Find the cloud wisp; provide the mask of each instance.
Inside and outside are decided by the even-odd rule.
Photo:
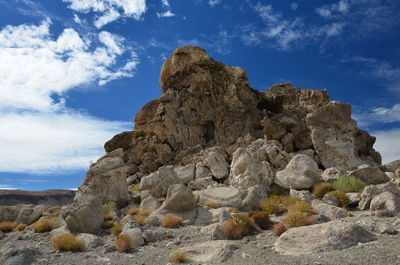
[[[102,144],[116,133],[129,129],[130,124],[124,122],[103,120],[66,108],[67,92],[87,86],[94,83],[101,86],[113,80],[134,75],[138,61],[132,47],[126,46],[122,37],[105,31],[100,32],[94,39],[82,38],[75,30],[70,28],[64,29],[58,37],[54,38],[50,30],[51,22],[47,20],[38,25],[5,26],[0,32],[0,100],[0,145],[2,149],[0,172],[56,173],[62,170],[74,170],[87,168],[89,161],[94,159],[103,153]]]

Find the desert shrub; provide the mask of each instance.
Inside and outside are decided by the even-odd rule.
[[[51,218],[41,219],[36,222],[35,223],[33,226],[35,232],[42,233],[51,231],[53,228],[54,222],[55,224],[56,218],[54,217]]]
[[[345,193],[352,192],[361,192],[364,188],[366,185],[366,183],[359,179],[353,176],[349,176],[341,175],[343,176],[339,176],[339,177],[333,184],[334,189]]]
[[[280,222],[280,223],[275,224],[273,228],[273,235],[277,237],[278,237],[286,231],[287,231],[287,229],[284,223]]]
[[[133,190],[137,191],[141,191],[141,185],[140,184],[136,184],[133,186]]]
[[[140,209],[135,207],[131,208],[127,211],[127,214],[132,215],[138,214],[140,211]]]
[[[220,208],[221,208],[221,205],[217,203],[213,202],[205,202],[203,205],[207,207],[215,209]]]
[[[170,257],[171,261],[178,262],[184,262],[188,261],[187,253],[180,250],[177,250],[173,252],[170,255]]]
[[[288,207],[293,204],[302,200],[297,196],[273,196],[261,202],[260,206],[262,210],[268,213],[269,214],[274,214],[281,215],[288,211]]]
[[[249,217],[253,219],[253,220],[261,229],[266,230],[272,227],[273,223],[270,219],[269,216],[268,212],[262,211],[254,211],[249,214]]]
[[[234,214],[234,213],[238,213],[239,209],[238,211],[238,208],[231,208],[230,210],[229,208],[229,213]]]
[[[168,215],[170,216],[166,216],[161,222],[161,226],[164,227],[172,228],[176,228],[182,225],[183,221],[183,219],[177,216],[173,215]]]
[[[52,214],[54,217],[58,217],[62,214],[62,210],[61,209],[57,209],[53,211]]]
[[[3,232],[9,232],[13,230],[13,229],[18,225],[12,222],[7,222],[7,221],[5,222],[1,222],[0,225],[0,231]]]
[[[142,225],[146,219],[151,213],[151,211],[147,210],[142,210],[135,216],[135,220],[137,224]]]
[[[337,198],[339,202],[340,207],[345,207],[349,204],[350,200],[346,193],[342,192],[338,190],[327,193]]]
[[[122,230],[122,225],[119,223],[114,223],[112,229],[112,234],[115,236],[120,234]]]
[[[25,230],[28,226],[27,224],[19,224],[16,228],[17,230],[21,232]]]
[[[114,225],[114,223],[113,222],[105,221],[104,223],[103,221],[101,228],[104,229],[109,229],[113,227]]]
[[[232,239],[240,239],[244,237],[245,236],[255,234],[258,230],[254,223],[253,219],[252,219],[248,216],[244,214],[236,214],[222,224],[221,231],[227,238]]]
[[[278,189],[274,190],[269,190],[267,193],[269,198],[270,197],[277,196],[279,197],[284,195],[284,190],[282,189]]]
[[[335,189],[332,183],[322,182],[321,183],[317,183],[313,188],[313,194],[320,199],[322,199],[325,194],[331,191],[334,191]]]
[[[75,235],[71,234],[61,234],[59,235],[55,235],[52,239],[52,245],[56,250],[63,251],[79,251],[83,249],[84,243],[83,241],[78,239]]]
[[[288,213],[297,212],[304,213],[317,214],[317,212],[316,210],[312,208],[310,204],[304,201],[296,201],[295,203],[288,206]]]
[[[104,215],[105,215],[110,212],[114,210],[115,208],[116,210],[116,203],[112,201],[110,201],[102,205],[102,210]]]
[[[138,247],[132,243],[132,241],[129,235],[123,234],[122,234],[118,236],[116,240],[116,245],[115,245],[118,252],[127,252]]]
[[[311,225],[315,223],[315,217],[313,216],[306,216],[304,213],[300,212],[292,212],[288,213],[284,221],[282,222],[284,223],[286,227],[295,227]]]
[[[110,211],[105,214],[104,215],[104,219],[107,220],[113,220],[116,216],[116,212],[112,210]]]

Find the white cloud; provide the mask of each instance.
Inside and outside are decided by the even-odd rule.
[[[161,0],[163,5],[163,6],[168,7],[170,7],[168,0]]]
[[[350,8],[350,4],[348,0],[341,0],[337,3],[328,5],[325,5],[316,9],[316,12],[321,16],[326,18],[329,17],[342,14],[346,14],[349,10]]]
[[[70,3],[69,8],[76,11],[80,12],[85,13],[93,12],[101,14],[99,18],[95,21],[95,26],[99,28],[121,17],[127,17],[139,20],[146,11],[146,0],[62,0],[65,2]]]
[[[363,110],[356,106],[353,116],[358,121],[361,126],[368,126],[372,124],[400,122],[400,102],[390,107],[379,107],[375,106],[367,110]]]
[[[172,17],[176,15],[169,10],[168,11],[161,13],[157,13],[157,16],[160,17]]]
[[[209,0],[208,2],[211,7],[212,7],[220,3],[222,0]]]
[[[103,152],[102,144],[109,139],[115,134],[130,128],[129,123],[100,120],[90,116],[78,113],[67,111],[59,113],[57,112],[48,113],[34,112],[8,113],[6,112],[0,113],[0,146],[2,146],[2,151],[0,154],[0,171],[9,172],[21,172],[35,174],[48,174],[71,170],[84,169],[88,168],[90,160],[96,161]]]
[[[72,29],[65,29],[57,39],[52,39],[49,30],[50,23],[46,21],[39,26],[31,25],[7,26],[0,31],[0,88],[0,109],[10,108],[19,109],[28,109],[40,111],[49,111],[63,107],[63,102],[57,103],[52,99],[52,95],[62,96],[69,90],[81,85],[96,81],[101,85],[117,78],[133,76],[133,72],[116,66],[118,56],[125,52],[129,53],[121,43],[122,39],[107,32],[101,32],[98,37],[105,45],[90,50],[90,41],[81,38],[77,32]],[[132,64],[137,65],[137,60],[133,52],[128,63],[133,70]]]
[[[0,171],[32,173],[58,173],[63,170],[87,169],[89,161],[98,158],[103,152],[102,144],[116,133],[129,129],[129,124],[124,122],[103,120],[67,108],[65,104],[67,92],[92,83],[103,85],[112,80],[120,78],[133,76],[138,61],[131,47],[125,45],[123,38],[105,31],[101,32],[96,38],[90,40],[82,37],[73,29],[66,29],[56,38],[50,31],[50,21],[48,20],[38,25],[5,26],[0,32],[0,102],[0,145],[2,149],[0,156]],[[126,56],[127,60],[122,61],[121,56]]]
[[[291,9],[294,11],[298,8],[299,4],[294,2],[290,4]]]
[[[400,159],[400,128],[395,128],[397,129],[393,129],[385,131],[377,131],[370,133],[375,136],[376,136],[377,139],[374,148],[381,153],[383,160],[384,163],[390,162],[394,160]]]

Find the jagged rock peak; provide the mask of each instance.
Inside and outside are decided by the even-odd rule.
[[[165,165],[193,163],[197,154],[208,147],[221,146],[226,150],[230,161],[234,151],[240,147],[246,147],[255,140],[262,138],[275,141],[288,153],[310,150],[315,153],[315,160],[322,169],[334,166],[348,170],[363,164],[381,164],[380,156],[372,147],[375,139],[366,132],[358,129],[355,121],[351,119],[351,105],[331,101],[326,90],[301,89],[294,87],[289,83],[276,85],[264,92],[259,91],[251,88],[244,69],[225,65],[214,60],[200,47],[186,46],[176,49],[163,64],[160,75],[161,97],[147,103],[135,117],[135,131],[124,132],[115,136],[104,145],[107,153],[122,147],[124,154],[123,158],[126,163],[136,165],[141,173],[147,174]]]

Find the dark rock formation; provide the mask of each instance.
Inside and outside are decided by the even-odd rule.
[[[66,205],[72,201],[75,195],[75,191],[69,190],[57,190],[35,191],[13,190],[0,190],[0,205],[6,205],[11,206],[9,205],[26,204],[44,204],[52,206]]]

